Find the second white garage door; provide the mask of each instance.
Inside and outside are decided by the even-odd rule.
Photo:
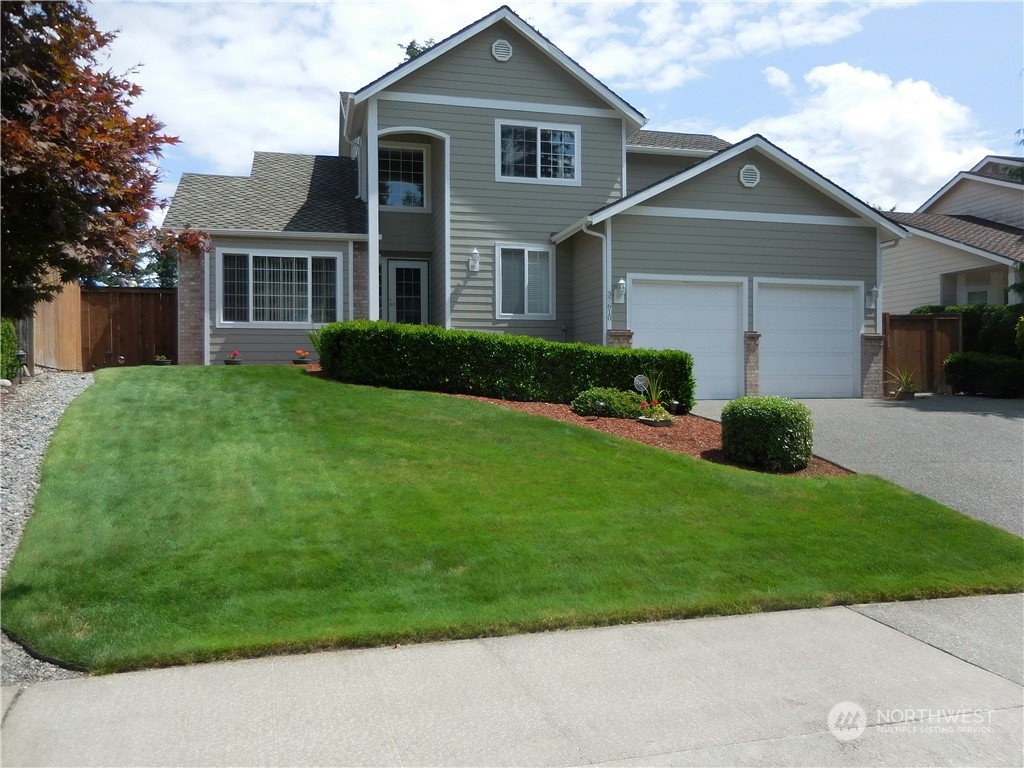
[[[859,397],[859,340],[863,317],[859,286],[848,284],[784,284],[755,281],[754,328],[761,333],[759,349],[760,394],[810,398]]]
[[[629,326],[634,331],[633,344],[634,348],[676,349],[688,352],[693,356],[697,399],[731,399],[742,394],[743,381],[742,362],[742,345],[746,306],[745,281],[698,280],[682,278],[634,278],[630,282],[628,298]]]

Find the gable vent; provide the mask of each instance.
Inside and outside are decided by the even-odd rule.
[[[491,49],[492,55],[498,62],[506,62],[512,57],[513,51],[511,44],[507,40],[499,39],[493,43]]]
[[[739,176],[740,183],[745,187],[749,188],[753,188],[759,183],[761,176],[758,168],[751,164],[747,164],[740,169]]]

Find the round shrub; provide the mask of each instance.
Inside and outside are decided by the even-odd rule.
[[[615,418],[632,419],[638,418],[641,414],[640,406],[642,399],[638,393],[618,390],[611,388],[592,388],[580,393],[571,403],[572,410],[579,415],[588,416],[603,416]],[[602,410],[598,405],[599,401],[605,405]]]
[[[774,396],[751,396],[733,400],[724,407],[721,418],[723,450],[727,457],[739,463],[761,467],[770,471],[792,472],[808,466],[812,453],[812,421],[810,411],[802,404],[786,398]]]
[[[19,344],[14,323],[9,318],[2,318],[2,331],[0,331],[0,378],[11,380],[17,377],[20,370],[20,363],[16,354],[19,348]]]

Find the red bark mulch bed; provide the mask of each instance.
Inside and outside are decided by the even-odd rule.
[[[568,405],[530,402],[519,402],[465,395],[455,395],[590,428],[657,447],[717,463],[738,466],[723,455],[721,440],[721,425],[717,422],[693,415],[679,416],[670,427],[652,427],[634,420],[609,418],[584,417],[574,413]],[[820,476],[842,476],[854,474],[844,468],[815,456],[804,470],[786,474],[795,477]],[[319,375],[321,371],[318,363],[305,366],[308,373]]]

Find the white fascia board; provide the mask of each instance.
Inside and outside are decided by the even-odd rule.
[[[212,237],[235,237],[277,239],[314,240],[339,241],[366,241],[369,237],[364,233],[328,233],[276,231],[241,229],[202,229]]]
[[[710,220],[807,225],[815,226],[874,227],[873,223],[861,217],[852,217],[799,214],[771,213],[752,211],[741,211],[695,208],[680,208],[649,206],[635,206],[628,211],[628,215],[670,218],[701,219]]]
[[[502,7],[422,54],[355,93],[353,99],[354,105],[361,104],[421,68],[436,60],[473,36],[501,21],[508,23],[590,90],[610,104],[629,121],[641,128],[647,122],[646,118],[562,52],[506,7]]]
[[[907,228],[914,236],[918,236],[962,251],[969,254],[990,260],[996,263],[1009,266],[1015,266],[1021,263],[1011,258],[1003,256],[941,236],[931,232],[908,225]]]
[[[749,150],[755,150],[778,163],[831,199],[858,215],[871,221],[876,227],[886,230],[901,240],[909,236],[906,229],[888,219],[813,170],[799,162],[759,135],[754,135],[717,154],[712,158],[665,180],[639,193],[624,199],[619,203],[608,207],[589,217],[592,223],[598,223],[644,202],[676,186],[699,176]]]
[[[466,97],[408,92],[390,92],[381,94],[377,100],[434,105],[486,109],[505,111],[514,111],[602,118],[616,118],[619,114],[616,110],[591,107],[579,107],[558,105],[547,103],[538,103]]]
[[[1007,165],[1011,165],[1020,167],[1024,165],[1024,158],[1016,158],[1001,156],[987,155],[972,168],[970,172],[977,172],[987,164],[991,162]]]
[[[972,171],[962,171],[943,186],[915,211],[915,213],[927,213],[929,208],[962,181],[968,180],[999,187],[1015,189],[1023,189],[1019,183],[997,179],[977,174]]]

